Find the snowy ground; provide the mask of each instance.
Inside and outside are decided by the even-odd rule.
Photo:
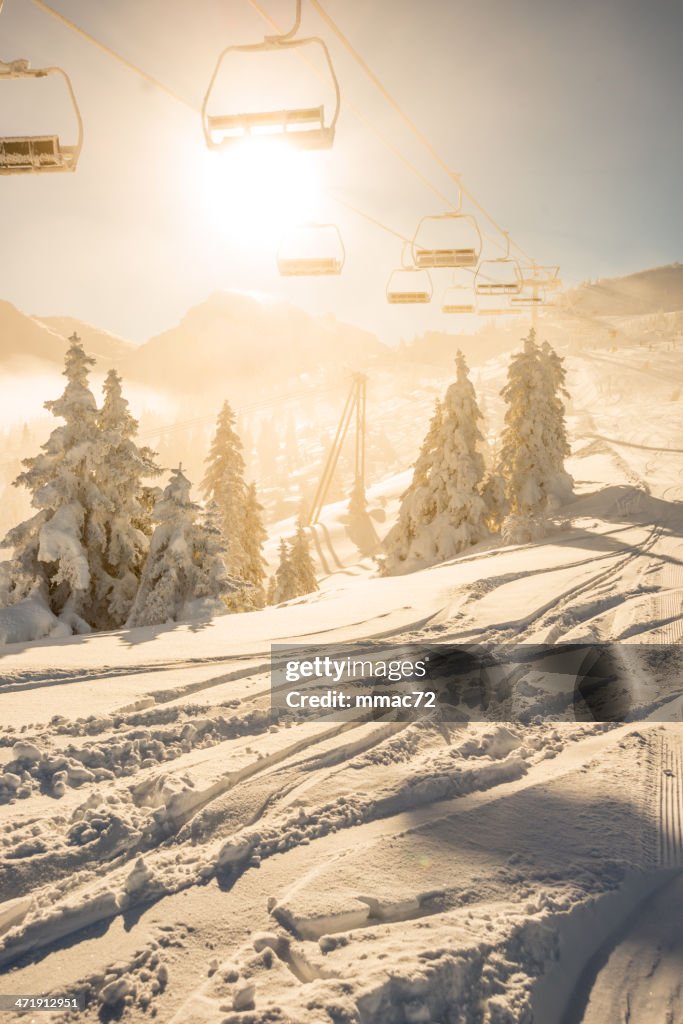
[[[655,1023],[681,1020],[680,957],[683,851],[683,687],[674,646],[657,666],[661,684],[653,698],[641,646],[677,645],[683,634],[683,423],[677,389],[683,375],[681,355],[636,349],[571,359],[573,473],[577,496],[542,543],[512,548],[483,547],[452,562],[404,577],[380,579],[345,539],[340,508],[329,508],[318,542],[329,572],[319,593],[277,609],[200,624],[5,647],[0,668],[0,798],[5,825],[0,851],[0,994],[86,993],[89,1007],[73,1019],[268,1024],[543,1024]],[[269,706],[269,643],[280,640],[325,644],[372,636],[404,642],[623,640],[641,659],[632,663],[633,719],[621,726],[565,722],[447,726],[379,720],[353,723],[323,721],[286,727]],[[371,497],[390,522],[405,478],[379,484]],[[494,394],[502,367],[492,364],[482,379]]]

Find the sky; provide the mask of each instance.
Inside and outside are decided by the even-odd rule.
[[[228,44],[258,41],[269,28],[246,0],[51,0],[54,8],[163,82],[188,102],[185,107],[137,77],[28,0],[6,0],[0,19],[0,53],[4,59],[28,57],[34,66],[59,65],[70,73],[85,125],[84,147],[76,175],[5,176],[0,183],[0,295],[30,314],[73,315],[137,343],[159,333],[215,290],[236,290],[286,301],[372,329],[388,342],[451,326],[435,301],[430,307],[392,308],[385,299],[386,278],[402,258],[402,242],[335,201],[341,198],[405,237],[412,237],[420,217],[444,211],[443,197],[457,200],[456,186],[423,150],[304,0],[303,34],[321,34],[328,43],[343,94],[335,146],[328,152],[244,159],[207,151],[198,112],[218,53]],[[682,260],[683,204],[680,197],[683,6],[676,0],[440,0],[322,0],[330,15],[468,188],[522,247],[541,263],[559,263],[566,285]],[[301,219],[337,223],[347,254],[340,278],[282,280],[275,259],[288,227]],[[66,139],[71,122],[57,82],[0,84],[0,132],[49,132],[57,122]],[[285,90],[330,98],[308,67],[298,62],[278,84]],[[291,22],[294,5],[290,0],[258,0],[283,26]],[[501,255],[493,241],[485,241],[485,255]]]

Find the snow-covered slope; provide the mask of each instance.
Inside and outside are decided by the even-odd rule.
[[[359,560],[345,535],[342,505],[326,510],[324,522],[341,566],[329,563],[319,593],[264,611],[196,623],[5,647],[0,665],[0,795],[6,827],[0,850],[0,959],[4,992],[81,993],[89,1004],[78,1020],[228,1021],[232,1024],[436,1024],[451,1019],[499,1024],[605,1020],[605,955],[612,978],[629,975],[632,1004],[643,1008],[648,971],[628,972],[621,938],[627,923],[683,865],[683,758],[679,648],[683,619],[683,484],[675,354],[662,370],[636,351],[618,362],[576,357],[571,364],[574,501],[563,508],[543,542],[506,548],[489,542],[449,562],[405,576],[378,579],[371,559]],[[270,643],[330,644],[372,637],[407,643],[622,641],[630,696],[630,720],[622,725],[571,721],[572,693],[533,680],[516,694],[515,721],[457,724],[377,720],[285,723],[270,703]],[[657,1017],[642,1009],[638,1024],[676,1018],[676,975],[668,952],[657,975]],[[404,480],[393,477],[371,495],[389,527]],[[647,944],[653,909],[633,941]],[[657,661],[657,691],[651,687],[649,650]],[[552,697],[554,723],[540,715]]]

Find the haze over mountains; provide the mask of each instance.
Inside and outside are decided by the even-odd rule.
[[[395,354],[370,331],[338,321],[333,315],[315,316],[289,304],[265,302],[239,293],[217,292],[189,311],[177,325],[138,346],[97,327],[68,316],[28,316],[6,301],[0,301],[0,365],[10,372],[35,370],[35,363],[61,369],[67,338],[75,329],[83,339],[87,350],[97,358],[99,372],[114,366],[132,383],[181,395],[211,395],[226,391],[226,381],[232,394],[243,385],[251,389],[257,377],[261,393],[307,373],[317,380],[329,371],[359,369],[378,362],[393,361]],[[683,265],[675,264],[620,277],[585,283],[564,296],[569,310],[590,316],[630,316],[661,311],[683,310]],[[471,363],[477,363],[514,344],[519,326],[512,322],[503,326],[495,324],[458,339]],[[448,331],[426,333],[402,348],[402,356],[408,360],[442,362],[451,353],[456,324]]]
[[[253,380],[258,376],[260,388],[266,389],[309,368],[314,374],[337,368],[357,368],[387,353],[387,349],[372,332],[337,321],[333,315],[313,316],[294,306],[262,302],[252,297],[231,293],[214,293],[203,303],[189,310],[178,325],[138,346],[73,317],[29,316],[5,301],[0,301],[0,365],[11,371],[34,370],[36,362],[61,368],[67,339],[75,330],[83,339],[86,350],[97,358],[99,372],[115,366],[127,380],[160,390],[197,395],[225,388],[225,381]]]
[[[644,270],[626,276],[586,283],[567,293],[566,299],[573,310],[590,315],[617,316],[629,316],[660,312],[674,312],[683,310],[683,265],[676,263],[666,266]]]

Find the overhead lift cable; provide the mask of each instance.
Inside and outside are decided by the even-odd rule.
[[[449,177],[455,181],[461,191],[497,231],[505,238],[507,233],[490,213],[462,183],[459,175],[455,175],[448,164],[413,120],[394,98],[358,52],[348,38],[340,29],[318,0],[310,0],[311,4],[349,54],[364,72],[386,101],[403,121],[434,160]],[[510,240],[510,244],[530,262],[534,262],[532,258],[521,246]]]
[[[156,88],[163,92],[178,103],[195,113],[199,113],[198,108],[167,86],[114,50],[106,45],[49,5],[43,0],[31,0],[37,7],[47,13],[90,43]]]
[[[447,168],[448,177],[457,184],[460,191],[458,203],[455,203],[447,196],[382,132],[361,112],[362,111],[345,96],[344,104],[365,127],[401,162],[406,166],[415,177],[419,180],[443,203],[457,214],[461,212],[462,195],[467,194],[473,203],[488,216],[483,208],[460,184],[459,176]],[[276,31],[280,31],[280,26],[263,8],[257,0],[248,0],[252,8]],[[502,249],[506,249],[506,242],[481,230],[481,236],[494,245]],[[494,222],[492,218],[488,218],[497,230],[504,234],[501,228]],[[318,73],[310,62],[306,62]]]

